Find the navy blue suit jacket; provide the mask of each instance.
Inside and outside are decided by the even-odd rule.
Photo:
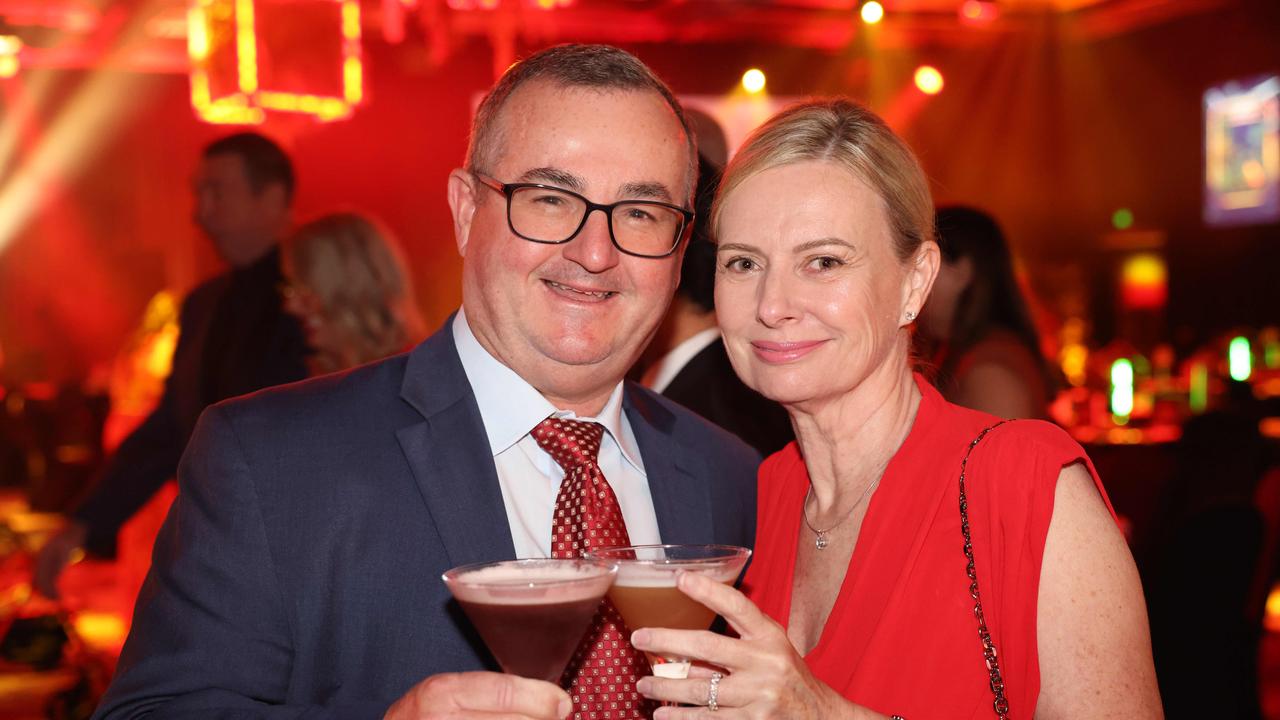
[[[411,352],[348,372],[261,392],[213,406],[203,414],[179,469],[180,494],[156,542],[152,568],[138,599],[132,629],[111,686],[95,717],[379,718],[393,701],[428,675],[496,667],[439,577],[454,565],[515,557],[496,471],[477,405],[447,326]],[[736,438],[639,386],[628,384],[623,406],[640,447],[663,542],[753,544],[757,454]]]

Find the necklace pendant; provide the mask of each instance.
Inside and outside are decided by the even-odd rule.
[[[829,545],[825,531],[817,531],[814,543],[817,550],[823,550]]]

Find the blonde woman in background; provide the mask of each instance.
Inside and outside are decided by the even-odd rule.
[[[422,337],[422,323],[414,303],[411,283],[394,237],[379,224],[359,214],[346,212],[327,215],[301,226],[284,245],[282,264],[285,281],[282,288],[286,310],[300,319],[313,353],[307,361],[312,375],[344,370],[406,349]]]

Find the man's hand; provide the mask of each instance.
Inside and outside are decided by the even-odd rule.
[[[565,691],[548,682],[489,672],[469,672],[434,675],[417,684],[389,708],[383,720],[428,720],[434,718],[484,718],[510,720],[564,720],[572,711],[572,700]]]
[[[47,541],[37,555],[34,574],[34,584],[37,590],[48,598],[58,599],[57,582],[62,572],[71,561],[72,554],[81,549],[87,537],[88,530],[85,525],[74,520],[69,520],[67,525]]]

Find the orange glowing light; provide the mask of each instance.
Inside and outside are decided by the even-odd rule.
[[[73,623],[77,634],[88,646],[96,648],[112,648],[119,647],[123,642],[127,633],[127,627],[123,619],[119,616],[114,614],[101,612],[81,612],[76,615]]]
[[[254,0],[236,0],[236,40],[238,64],[239,86],[241,92],[247,95],[251,95],[258,90],[257,63],[257,38],[254,26]]]
[[[762,70],[755,68],[751,68],[744,73],[741,80],[741,84],[745,91],[750,94],[758,94],[764,90],[766,83],[766,77]]]
[[[999,12],[997,4],[989,0],[966,0],[960,7],[960,19],[970,24],[984,24],[993,21],[998,17]]]
[[[20,68],[20,63],[18,55],[24,45],[21,39],[15,36],[3,35],[0,39],[0,78],[11,78],[17,75]]]
[[[1153,253],[1138,253],[1126,259],[1121,267],[1121,302],[1125,307],[1133,309],[1157,309],[1164,306],[1168,296],[1167,279],[1167,268],[1163,257]]]
[[[865,23],[873,25],[878,23],[883,19],[885,12],[881,3],[874,0],[870,0],[862,6],[860,13],[861,18]]]
[[[204,62],[209,56],[208,25],[205,19],[205,11],[203,6],[193,6],[188,12],[188,51],[190,59],[194,62]]]
[[[916,69],[914,76],[914,81],[917,88],[922,92],[928,95],[936,95],[944,88],[944,80],[942,74],[935,68],[931,66],[925,65]]]
[[[1265,607],[1264,626],[1269,632],[1280,632],[1280,582],[1272,587],[1267,599]]]
[[[535,0],[538,8],[544,10],[551,10],[555,8],[557,4],[557,0]]]

